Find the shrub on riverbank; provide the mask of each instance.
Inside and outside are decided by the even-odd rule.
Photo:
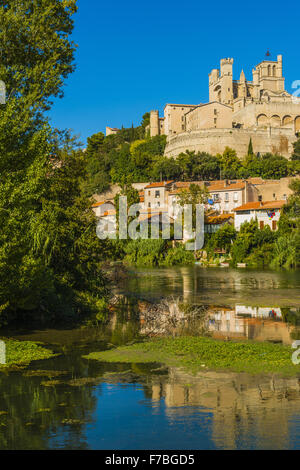
[[[143,267],[141,266],[149,267],[168,266],[192,264],[195,262],[194,253],[185,249],[185,246],[178,242],[174,247],[170,241],[161,239],[155,240],[150,239],[148,240],[139,239],[137,240],[130,240],[124,244],[124,249],[125,253],[124,262],[133,265]]]

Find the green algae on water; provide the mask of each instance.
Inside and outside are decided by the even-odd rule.
[[[218,370],[229,370],[237,372],[246,372],[252,374],[269,373],[290,376],[300,374],[300,365],[293,365],[292,356],[293,351],[290,347],[277,344],[252,342],[225,342],[205,337],[196,337],[184,336],[186,337],[151,339],[143,342],[106,351],[91,353],[84,358],[101,362],[122,363],[158,363],[165,364],[170,367],[181,367],[193,373],[209,369]]]
[[[21,367],[29,365],[32,361],[48,359],[54,357],[55,355],[52,351],[43,347],[42,343],[37,343],[29,341],[19,341],[11,339],[3,338],[1,339],[5,344],[5,364],[0,364],[0,370],[4,370],[8,368]]]

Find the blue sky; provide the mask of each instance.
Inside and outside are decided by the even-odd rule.
[[[75,16],[73,39],[78,45],[76,56],[77,70],[66,82],[64,98],[55,102],[50,114],[52,126],[63,128],[71,128],[84,143],[87,137],[99,131],[104,132],[106,125],[116,127],[138,125],[144,112],[159,108],[161,113],[166,102],[194,104],[208,101],[208,74],[212,68],[218,68],[220,59],[226,57],[234,57],[234,78],[238,78],[242,67],[248,80],[252,79],[251,68],[265,58],[265,54],[268,48],[274,60],[279,53],[283,54],[283,64],[287,90],[291,92],[292,81],[300,79],[300,52],[298,35],[300,3],[288,0],[283,3],[267,1],[236,2],[189,0],[152,0],[148,2],[133,0],[122,1],[78,0],[79,11]]]

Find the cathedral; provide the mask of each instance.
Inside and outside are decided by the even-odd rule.
[[[167,138],[166,155],[175,157],[186,150],[202,151],[213,154],[222,153],[227,146],[236,150],[238,157],[243,158],[247,153],[250,140],[252,140],[253,150],[257,155],[269,152],[282,155],[289,159],[293,150],[293,145],[300,130],[300,99],[288,93],[285,89],[285,81],[283,75],[282,56],[278,55],[276,61],[265,60],[258,64],[252,71],[252,81],[247,80],[242,70],[239,80],[233,80],[233,58],[222,59],[220,63],[220,69],[213,69],[209,75],[209,102],[196,105],[186,104],[166,104],[164,111],[164,117],[159,117],[158,110],[150,112],[150,136],[166,134]]]

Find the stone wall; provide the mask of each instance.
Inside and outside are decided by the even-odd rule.
[[[253,149],[255,153],[261,152],[261,154],[269,152],[279,154],[289,158],[293,150],[292,144],[297,140],[294,133],[291,129],[269,128],[265,129],[239,129],[235,128],[229,129],[210,129],[185,132],[178,135],[167,137],[167,145],[165,151],[165,155],[169,157],[173,156],[175,157],[187,150],[194,151],[207,152],[214,155],[218,153],[223,153],[226,146],[236,150],[238,157],[242,158],[247,154],[250,138],[252,139]]]
[[[233,113],[233,121],[242,124],[244,128],[247,128],[255,126],[262,127],[267,127],[271,125],[273,127],[290,128],[296,132],[300,130],[300,104],[296,104],[291,100],[287,98],[282,98],[287,100],[282,102],[258,103],[253,103],[248,105],[240,110]]]
[[[232,109],[230,106],[224,105],[218,102],[211,102],[197,107],[186,113],[185,118],[185,125],[186,131],[192,131],[200,129],[221,128],[232,128]]]

